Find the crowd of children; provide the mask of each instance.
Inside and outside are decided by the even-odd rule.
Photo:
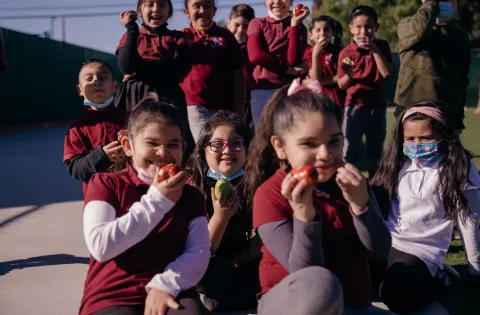
[[[459,37],[451,5],[425,0],[415,17],[400,22],[401,79],[413,82],[396,96],[401,101],[391,139],[383,153],[386,125],[385,79],[394,71],[389,44],[374,36],[379,27],[375,8],[361,5],[351,11],[348,22],[352,40],[345,48],[341,45],[343,30],[339,22],[325,15],[314,17],[308,30],[304,23],[310,9],[301,6],[292,11],[293,0],[266,0],[268,16],[256,19],[252,8],[242,3],[233,7],[225,30],[214,23],[215,0],[186,0],[184,12],[192,24],[180,32],[166,28],[173,9],[171,0],[139,0],[135,11],[124,11],[119,18],[126,31],[117,47],[118,65],[124,76],[118,89],[112,67],[100,60],[88,60],[80,68],[78,90],[87,111],[66,133],[64,159],[70,174],[84,183],[84,238],[91,257],[79,313],[83,315],[202,314],[224,310],[257,310],[260,315],[308,315],[375,314],[388,313],[371,305],[374,290],[392,311],[401,314],[417,310],[436,300],[455,271],[444,263],[454,226],[458,227],[465,247],[471,275],[480,276],[480,233],[477,222],[480,209],[480,175],[459,138],[462,127],[458,106],[463,102],[442,97],[464,89],[465,81],[457,81],[459,87],[441,86],[442,92],[421,95],[428,84],[420,64],[444,58],[452,63],[443,71],[438,70],[439,80],[455,79],[452,74],[463,76],[464,63],[452,70],[455,58],[438,36]],[[369,181],[358,169],[361,136],[366,135]],[[419,22],[425,33],[437,33],[432,40],[420,33],[412,33]],[[446,55],[427,58],[415,45],[429,52]],[[378,283],[370,275],[381,274]]]

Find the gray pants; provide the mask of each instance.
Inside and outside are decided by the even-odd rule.
[[[325,268],[312,266],[293,272],[282,280],[260,299],[258,307],[258,315],[341,315],[343,311],[343,294],[341,285],[336,276]]]
[[[346,161],[353,164],[358,167],[360,160],[359,156],[362,144],[362,136],[366,135],[366,153],[368,166],[368,170],[370,178],[373,176],[377,168],[382,154],[384,141],[386,136],[386,107],[381,107],[375,108],[350,106],[345,109],[342,130],[345,136],[344,149],[344,157]]]
[[[191,132],[194,139],[195,143],[197,143],[199,139],[205,125],[212,115],[212,113],[205,107],[201,105],[194,105],[192,106],[187,106],[188,120]]]

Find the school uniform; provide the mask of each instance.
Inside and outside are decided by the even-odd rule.
[[[319,55],[318,58],[320,66],[321,75],[324,77],[331,77],[336,75],[337,73],[338,57],[342,47],[332,44],[328,44]],[[322,92],[330,97],[343,109],[345,100],[345,91],[341,90],[336,83],[332,83],[334,84],[322,85]],[[308,63],[309,69],[312,69],[312,56],[313,48],[312,46],[308,46],[305,51],[303,59]]]
[[[386,113],[385,80],[378,70],[372,51],[362,48],[352,39],[351,43],[342,50],[338,58],[338,63],[337,74],[338,78],[342,78],[345,74],[343,66],[343,59],[348,58],[353,59],[353,77],[350,85],[346,90],[346,95],[344,117],[342,129],[345,136],[344,147],[344,156],[347,161],[357,166],[359,162],[359,155],[363,134],[367,137],[366,146],[366,152],[368,160],[368,170],[371,178],[376,170],[380,159],[386,134]],[[387,62],[392,63],[391,52],[387,41],[377,39],[373,39]]]
[[[116,173],[106,173],[96,174],[91,180],[85,197],[84,220],[84,230],[85,240],[91,256],[79,315],[96,314],[102,314],[102,309],[127,307],[143,309],[148,290],[152,288],[170,293],[182,303],[182,292],[194,287],[203,274],[208,263],[210,245],[203,198],[199,192],[193,187],[186,185],[179,201],[174,203],[152,186],[148,186],[139,179],[134,169],[129,165],[123,171]],[[187,299],[195,299],[194,308],[186,314],[200,314],[201,307],[198,298],[190,294]],[[171,309],[169,313],[178,314]]]
[[[301,63],[307,44],[307,29],[303,24],[293,27],[291,25],[291,17],[289,16],[282,20],[276,20],[268,16],[263,18],[255,18],[250,22],[247,33],[248,37],[247,47],[250,60],[254,66],[251,97],[252,115],[256,129],[258,129],[261,111],[268,100],[278,88],[290,83],[296,78],[286,73],[290,66],[295,66]]]
[[[247,45],[246,43],[241,45],[241,49],[242,55],[244,62],[244,75],[246,83],[246,87],[245,110],[246,123],[252,130],[254,129],[250,104],[251,100],[251,91],[253,84],[253,72],[254,68],[253,64],[249,61]]]
[[[386,224],[392,235],[392,252],[388,258],[388,266],[380,291],[381,296],[392,311],[404,313],[417,310],[439,298],[442,286],[441,281],[436,277],[443,268],[444,260],[451,242],[451,237],[455,223],[459,229],[466,252],[471,274],[480,274],[480,233],[478,226],[480,187],[480,176],[474,164],[470,161],[470,171],[467,182],[464,188],[464,194],[473,210],[471,215],[462,214],[454,219],[446,218],[442,195],[437,192],[442,161],[438,161],[431,166],[420,166],[408,158],[400,172],[398,179],[398,198],[392,200],[391,207]]]
[[[192,25],[184,31],[191,41],[190,46],[190,61],[192,66],[188,74],[181,84],[182,89],[185,93],[189,124],[196,143],[205,123],[211,117],[212,113],[220,109],[229,110],[233,110],[234,98],[234,72],[244,66],[242,54],[238,43],[235,38],[229,31],[214,24],[204,34],[200,34]]]
[[[149,92],[155,91],[160,97],[176,106],[186,119],[185,96],[179,85],[188,72],[189,67],[188,54],[188,42],[182,32],[168,29],[166,23],[157,28],[153,29],[145,25],[139,28],[136,22],[129,22],[126,26],[127,31],[123,35],[116,50],[119,68],[125,74],[136,74],[132,78],[126,81],[121,85],[115,101],[116,106],[131,111],[140,100]]]
[[[279,299],[271,295],[270,290],[275,295],[284,295],[283,289],[274,291],[276,286],[284,281],[297,282],[296,274],[308,267],[317,267],[316,271],[312,271],[312,276],[318,275],[322,277],[326,274],[317,268],[326,269],[338,279],[341,285],[339,290],[324,287],[320,278],[316,288],[309,287],[308,291],[300,290],[288,300],[279,302],[288,310],[302,304],[309,309],[304,303],[312,303],[316,307],[319,300],[324,300],[323,307],[343,307],[343,303],[350,309],[368,309],[371,305],[371,287],[369,273],[368,258],[379,261],[386,257],[390,248],[391,239],[382,218],[374,197],[372,196],[365,212],[358,216],[350,212],[349,207],[333,178],[326,183],[318,185],[313,197],[314,205],[318,215],[313,222],[305,223],[294,218],[292,209],[287,201],[281,194],[281,184],[287,174],[283,169],[278,169],[274,175],[258,188],[253,201],[253,224],[263,241],[262,251],[263,255],[260,265],[260,280],[262,288],[259,310],[263,309],[265,314],[269,314],[270,305],[261,304],[264,297],[268,296],[265,303]],[[333,298],[327,294],[323,295],[324,290],[336,292]],[[303,283],[299,283],[296,287],[300,287]]]
[[[209,266],[204,276],[197,286],[197,292],[211,299],[218,304],[214,311],[223,310],[247,310],[257,307],[257,302],[256,295],[260,290],[260,286],[258,278],[258,272],[259,260],[255,259],[237,268],[230,263],[230,261],[245,250],[249,248],[251,240],[254,236],[252,228],[252,221],[251,212],[247,209],[246,201],[242,192],[237,190],[239,202],[239,208],[235,214],[230,218],[224,233],[222,236],[221,242],[214,255],[210,259]],[[215,186],[217,179],[206,178],[204,182],[207,211],[207,216],[210,221],[214,214],[213,203],[211,196],[211,188]],[[238,186],[242,180],[242,176],[231,180],[232,185],[238,189]]]
[[[95,173],[106,171],[112,164],[103,149],[103,146],[117,140],[117,134],[124,126],[126,122],[126,114],[124,110],[116,107],[113,104],[101,110],[94,110],[89,107],[85,109],[84,115],[73,123],[67,131],[64,142],[64,150],[63,161],[66,165],[69,173],[73,178],[80,180],[84,183],[84,191],[86,184]]]

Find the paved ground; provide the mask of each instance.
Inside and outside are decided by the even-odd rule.
[[[83,242],[82,231],[82,195],[80,183],[69,177],[62,162],[63,152],[63,137],[67,127],[60,127],[0,136],[0,314],[17,315],[77,314],[88,264],[88,253]],[[432,305],[429,309],[417,314],[448,314],[438,305]]]

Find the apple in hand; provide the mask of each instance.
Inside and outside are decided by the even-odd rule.
[[[299,16],[303,14],[303,11],[304,5],[300,4],[297,4],[293,11],[294,16]]]
[[[128,131],[124,129],[123,129],[119,131],[118,131],[117,135],[119,143],[120,141],[121,143],[121,141],[123,138],[128,136]]]
[[[157,177],[158,175],[158,182],[162,182],[182,171],[182,169],[176,164],[174,164],[172,163],[162,167],[159,171]]]
[[[315,168],[309,165],[306,166],[299,169],[292,169],[290,172],[297,182],[295,183],[298,183],[304,180],[306,181],[308,186],[312,186],[316,185],[318,178],[318,174]],[[292,189],[294,188],[293,186]]]

